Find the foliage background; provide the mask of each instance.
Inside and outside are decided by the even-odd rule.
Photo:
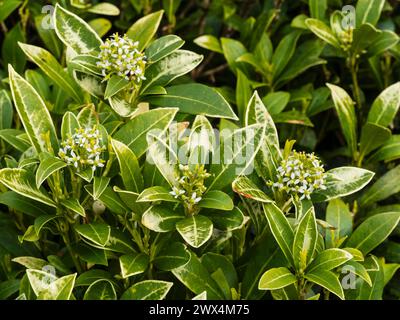
[[[400,45],[398,38],[400,26],[400,1],[344,1],[336,0],[320,1],[268,0],[264,1],[192,0],[185,1],[167,0],[160,1],[142,0],[108,1],[118,8],[115,15],[104,15],[105,11],[94,13],[89,10],[100,1],[57,1],[90,23],[104,38],[114,32],[124,34],[134,22],[145,15],[164,9],[164,14],[157,32],[157,37],[174,34],[185,40],[184,49],[204,55],[204,59],[193,71],[173,81],[174,85],[196,82],[216,88],[233,107],[240,120],[209,118],[214,127],[245,126],[245,109],[255,89],[271,115],[279,133],[280,146],[284,146],[286,140],[296,140],[296,149],[318,154],[323,161],[327,170],[342,166],[356,166],[375,172],[374,179],[365,190],[344,198],[354,218],[354,228],[368,217],[385,212],[400,212],[398,176],[398,160],[400,156],[399,121],[396,115],[398,103],[392,102],[393,115],[386,124],[374,121],[380,128],[366,129],[367,122],[374,122],[370,112],[376,98],[387,88],[392,88],[391,95],[399,96],[400,66]],[[24,76],[44,98],[50,110],[56,127],[60,128],[65,109],[73,109],[53,83],[28,59],[17,42],[22,42],[48,49],[62,66],[66,66],[66,54],[63,43],[40,28],[43,5],[55,5],[56,1],[26,1],[8,0],[0,2],[0,18],[2,31],[1,48],[0,88],[9,93],[8,64],[12,65],[16,72]],[[0,255],[1,259],[0,286],[4,298],[14,297],[29,291],[24,268],[10,260],[16,257],[27,256],[48,259],[63,274],[69,274],[74,268],[68,259],[55,257],[65,248],[44,249],[34,241],[19,243],[18,239],[32,223],[32,218],[10,206],[4,196],[0,195],[1,211]],[[267,250],[260,243],[272,244],[271,234],[256,234],[248,227],[234,231],[229,247],[202,248],[197,254],[224,254],[232,261],[241,282],[252,275],[246,268],[251,262],[249,256],[258,251]],[[346,4],[357,8],[357,15],[365,14],[366,20],[371,26],[353,34],[355,40],[348,46],[343,30],[332,28],[337,39],[333,40],[312,29],[306,18],[311,17],[330,25],[335,10],[341,11]],[[373,298],[400,299],[400,275],[395,273],[400,262],[399,226],[373,252],[376,256],[383,257],[395,275],[386,286],[383,294]],[[334,98],[335,89],[326,87],[328,83],[344,88],[354,102],[355,115],[343,121],[340,105]],[[20,152],[10,147],[8,139],[0,132],[2,151],[1,168],[18,166]],[[179,294],[180,283],[172,276],[162,273],[157,279],[171,281],[175,283],[169,298],[192,298],[187,292],[185,297]],[[110,259],[110,266],[99,270],[110,270],[111,278],[119,272],[118,259]],[[326,203],[315,203],[316,216],[321,219],[325,218]],[[246,203],[229,188],[225,190],[236,203]],[[12,129],[22,129],[20,119],[14,114]],[[179,113],[177,119],[193,121],[194,115]],[[273,298],[263,291],[259,291],[250,298]],[[372,147],[367,144],[379,136],[383,138]],[[239,252],[233,253],[231,247],[235,241],[242,243],[236,247]],[[9,129],[3,114],[1,129]],[[262,184],[259,178],[253,177],[259,188]],[[246,216],[254,217],[240,204]],[[7,103],[3,94],[0,109]],[[78,296],[82,296],[83,288],[77,288]],[[378,40],[377,30],[385,35]],[[123,288],[127,283],[117,278]],[[52,252],[50,259],[45,253]],[[336,91],[338,97],[344,93]],[[256,255],[262,260],[267,257]],[[368,5],[374,8],[368,12]]]

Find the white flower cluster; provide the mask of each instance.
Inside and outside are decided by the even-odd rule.
[[[181,176],[178,181],[178,185],[173,187],[170,193],[175,198],[181,200],[186,209],[190,212],[192,212],[195,205],[201,201],[203,193],[205,192],[206,188],[203,181],[211,175],[205,170],[203,165],[198,165],[192,170],[186,165],[179,164],[179,169]]]
[[[125,35],[122,37],[115,33],[100,46],[101,51],[98,57],[100,60],[97,64],[102,70],[103,76],[107,79],[113,75],[117,75],[124,78],[129,81],[132,81],[139,84],[141,81],[146,79],[144,75],[146,62],[144,54],[138,51],[138,41],[134,42]]]
[[[106,149],[102,144],[102,139],[99,130],[95,127],[83,129],[83,128],[76,129],[75,133],[62,142],[62,146],[58,153],[59,157],[70,165],[72,165],[76,168],[77,172],[87,169],[89,166],[94,172],[99,167],[104,167],[104,161],[101,157],[101,153]]]
[[[273,187],[292,195],[298,196],[300,200],[306,199],[310,199],[311,194],[318,189],[322,190],[326,190],[325,181],[325,171],[319,159],[313,154],[307,154],[303,152],[299,152],[293,151],[287,160],[283,160],[277,170],[277,176],[276,174],[277,181],[271,183]]]

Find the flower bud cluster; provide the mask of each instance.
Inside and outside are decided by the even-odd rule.
[[[184,206],[188,212],[192,213],[196,205],[201,201],[203,193],[206,191],[206,187],[204,185],[204,180],[208,178],[210,175],[206,170],[203,165],[197,165],[191,170],[188,165],[179,164],[180,177],[177,186],[174,186],[170,194],[176,198],[182,201]]]
[[[299,200],[309,199],[312,193],[317,190],[326,190],[325,181],[325,171],[319,159],[312,153],[310,154],[302,152],[293,151],[287,159],[282,161],[280,165],[277,169],[276,181],[270,181],[269,185],[281,191],[299,198]]]
[[[74,134],[69,136],[66,140],[62,142],[62,146],[58,153],[59,157],[70,165],[72,165],[76,170],[78,172],[82,171],[90,167],[94,171],[100,167],[104,167],[105,160],[101,159],[101,155],[105,148],[102,144],[101,132],[95,127],[83,129],[83,128],[76,129]]]
[[[129,81],[132,81],[136,83],[139,83],[147,78],[144,77],[146,62],[144,53],[139,52],[138,47],[139,43],[131,40],[125,34],[122,38],[116,33],[108,39],[100,47],[101,51],[98,57],[100,60],[97,64],[102,70],[103,76],[107,79],[113,75],[117,75],[124,78]]]

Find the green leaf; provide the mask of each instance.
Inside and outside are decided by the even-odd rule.
[[[369,265],[373,264],[374,266],[373,270],[368,270],[372,286],[366,282],[362,282],[359,290],[357,300],[382,300],[382,298],[384,287],[384,276],[383,263],[373,256],[371,256],[369,261],[371,262],[367,266],[367,270]]]
[[[46,157],[43,161],[41,161],[36,173],[36,187],[39,189],[43,182],[54,173],[67,166],[67,164],[63,161],[58,158],[52,156],[48,156],[50,157]]]
[[[163,300],[166,296],[174,283],[170,282],[155,280],[146,280],[137,283],[132,286],[121,295],[121,300]]]
[[[55,31],[60,39],[65,45],[70,47],[79,54],[93,53],[100,50],[100,46],[102,41],[95,31],[81,18],[67,10],[63,8],[57,3],[54,11],[55,25]]]
[[[211,35],[203,35],[194,39],[193,42],[199,46],[205,49],[215,52],[223,54],[223,51],[221,45],[219,41],[215,36]]]
[[[169,83],[176,78],[185,74],[189,72],[199,65],[203,58],[204,57],[193,52],[185,50],[176,50],[176,51],[146,68],[146,74],[145,72],[146,80],[142,82],[141,92],[144,93],[149,89],[155,86],[165,86]]]
[[[86,91],[91,95],[94,97],[99,98],[104,96],[105,88],[105,83],[103,82],[101,77],[96,76],[88,74],[75,70],[74,69],[73,74],[74,80],[78,83],[80,87]]]
[[[265,126],[265,139],[256,158],[256,167],[257,173],[267,181],[271,179],[275,178],[277,165],[278,166],[282,158],[279,143],[278,133],[273,120],[263,103],[259,97],[257,91],[255,91],[247,106],[246,115],[246,125],[257,123],[261,124]]]
[[[1,300],[5,300],[17,292],[18,292],[20,285],[20,280],[18,279],[9,279],[11,280],[6,280],[1,282],[0,285],[0,298]]]
[[[318,20],[323,20],[325,17],[326,12],[327,8],[327,0],[309,0],[309,6],[311,18],[320,19]]]
[[[8,1],[1,2],[0,5],[0,22],[4,21],[9,15],[21,5],[22,1],[20,0],[6,0]]]
[[[276,241],[281,249],[287,260],[291,265],[294,265],[294,262],[292,254],[292,249],[294,242],[294,233],[292,228],[288,220],[283,213],[275,204],[271,203],[263,203],[263,209],[265,214],[268,221],[269,226],[274,237]]]
[[[326,84],[331,91],[332,98],[334,102],[335,108],[338,115],[340,124],[351,154],[354,155],[357,149],[357,135],[356,131],[357,125],[357,119],[355,113],[354,107],[354,103],[351,98],[346,91],[339,87],[331,84]]]
[[[314,210],[312,206],[304,215],[300,221],[298,226],[294,237],[292,253],[293,253],[294,265],[297,270],[305,270],[312,258],[314,254],[316,248],[318,231],[317,228]]]
[[[367,57],[372,57],[381,55],[383,53],[388,50],[392,48],[398,43],[399,39],[398,35],[395,33],[389,30],[382,30],[378,35],[377,39],[368,47]]]
[[[70,136],[77,132],[75,130],[80,128],[80,126],[79,122],[77,118],[73,113],[68,111],[64,115],[62,121],[61,130],[61,134],[62,140],[65,140]]]
[[[290,93],[281,91],[277,91],[279,92],[274,92],[270,93],[263,98],[262,101],[263,103],[266,107],[269,113],[273,115],[278,114],[283,111],[289,102],[290,98]]]
[[[222,37],[221,39],[220,37],[222,50],[226,60],[230,68],[233,72],[235,75],[237,72],[238,67],[244,62],[237,62],[237,59],[247,53],[247,51],[243,44],[239,41],[234,39]]]
[[[115,5],[111,3],[99,3],[90,7],[87,11],[92,13],[99,14],[107,15],[112,16],[116,16],[120,15],[120,11],[118,7]]]
[[[319,57],[322,52],[324,48],[324,43],[318,39],[304,42],[297,48],[292,58],[287,65],[284,70],[279,76],[276,80],[275,86],[278,88],[282,86],[289,81],[297,77],[308,69],[312,67],[326,63],[326,60],[320,59]]]
[[[44,214],[46,215],[42,215],[36,218],[34,222],[34,228],[37,235],[39,235],[41,231],[49,222],[58,218],[58,216],[56,215],[52,215]]]
[[[120,265],[122,278],[127,278],[144,272],[147,268],[149,264],[149,256],[143,253],[139,253],[141,254],[132,254],[124,255],[119,258]]]
[[[0,130],[0,138],[2,139],[8,143],[17,150],[24,152],[31,146],[28,139],[28,141],[22,137],[25,135],[22,131],[14,129],[2,129],[4,130]]]
[[[39,234],[37,234],[35,230],[33,224],[26,229],[26,230],[23,235],[18,235],[18,240],[19,240],[21,244],[25,241],[31,242],[35,242],[39,240],[40,240]]]
[[[108,262],[106,252],[104,249],[100,249],[92,246],[91,244],[90,246],[83,243],[79,243],[81,244],[75,245],[73,247],[74,251],[78,254],[79,258],[86,262],[90,264],[108,266]]]
[[[4,129],[8,129],[11,127],[13,118],[13,108],[10,97],[9,96],[6,90],[0,90],[0,130]]]
[[[23,257],[17,257],[13,259],[12,260],[12,261],[20,264],[28,269],[35,269],[40,270],[47,265],[48,265],[48,262],[45,260],[39,258],[26,256],[21,256]]]
[[[349,261],[347,261],[345,266],[342,268],[348,267],[350,267],[346,269],[350,272],[351,272],[362,279],[370,286],[372,286],[372,282],[370,276],[367,271],[365,267],[360,263],[352,260]]]
[[[362,189],[370,182],[374,175],[374,173],[370,171],[364,169],[353,167],[339,167],[330,170],[326,172],[326,183],[325,181],[326,190],[319,191],[313,192],[312,199],[315,201],[325,201],[349,195],[354,193]]]
[[[232,210],[234,206],[233,202],[230,196],[227,194],[221,191],[217,190],[211,190],[204,195],[201,200],[198,204],[199,207],[204,208],[208,208],[221,210],[228,211]]]
[[[352,231],[353,225],[353,218],[348,206],[340,199],[336,199],[329,201],[326,212],[326,222],[333,226],[335,229],[326,231],[326,243],[328,247],[336,247],[338,243],[342,238],[350,235]]]
[[[400,166],[396,166],[396,167],[388,171],[373,184],[362,196],[360,200],[360,206],[367,206],[371,205],[376,202],[383,200],[396,193],[400,191],[400,187],[398,183],[396,183],[400,173]]]
[[[317,269],[312,272],[306,274],[304,277],[308,280],[319,285],[324,288],[338,296],[340,299],[344,300],[344,295],[342,287],[340,282],[338,278],[333,272],[322,269]]]
[[[154,259],[154,263],[158,269],[165,271],[171,271],[184,265],[188,262],[190,258],[190,254],[186,247],[183,243],[177,242],[165,246],[158,254]]]
[[[57,279],[56,277],[48,273],[48,272],[31,269],[27,269],[27,273],[29,281],[33,289],[39,300],[68,300],[71,298],[76,276],[77,274],[73,274],[62,277]]]
[[[110,178],[103,176],[99,177],[94,177],[93,187],[93,191],[92,196],[94,200],[95,200],[99,199],[108,186],[110,181]]]
[[[186,42],[179,37],[175,35],[166,35],[152,42],[146,49],[145,53],[147,60],[151,63],[156,62],[172,53],[180,48]]]
[[[173,106],[179,108],[180,112],[191,114],[208,116],[211,117],[224,118],[238,120],[238,119],[228,103],[220,93],[213,89],[205,85],[194,83],[190,84],[184,84],[172,86],[166,88],[166,94],[150,97],[146,99],[149,103],[157,106],[166,107]]]
[[[253,200],[268,203],[273,202],[273,200],[269,197],[262,191],[258,188],[256,184],[247,177],[245,176],[240,176],[232,183],[232,187],[233,191],[246,198],[253,199]]]
[[[168,208],[161,206],[151,206],[142,216],[142,224],[151,230],[158,232],[167,232],[175,230],[175,224],[186,217],[181,213],[175,212]]]
[[[380,35],[380,31],[370,24],[363,24],[358,28],[354,30],[353,36],[353,40],[351,46],[351,51],[353,51],[355,55],[356,54],[362,54],[374,43],[378,41]]]
[[[147,138],[149,147],[147,160],[155,164],[157,168],[164,178],[169,184],[171,186],[177,186],[177,182],[179,178],[179,174],[177,168],[178,159],[176,154],[172,148],[162,139],[158,137],[148,133]]]
[[[326,270],[331,270],[345,263],[354,257],[346,251],[341,249],[332,248],[323,251],[317,255],[310,265],[306,268],[306,273],[312,272],[319,269]]]
[[[392,161],[398,159],[400,156],[400,135],[392,135],[384,144],[384,145],[369,157],[368,161],[371,162],[376,162],[384,160],[385,161]],[[0,135],[1,137],[1,133],[0,131]]]
[[[119,116],[124,117],[129,117],[133,116],[138,109],[136,106],[126,100],[123,92],[110,97],[108,100],[111,107]]]
[[[26,34],[24,30],[21,22],[17,22],[10,31],[6,33],[3,41],[2,42],[2,64],[4,68],[9,64],[13,66],[17,72],[23,73],[26,63],[26,59],[24,54],[22,50],[18,47],[18,42],[26,42]]]
[[[55,32],[54,28],[47,28],[47,26],[51,25],[53,16],[51,15],[38,15],[34,17],[34,21],[36,29],[45,46],[56,58],[60,58],[62,53],[62,43],[58,38]]]
[[[117,300],[117,295],[113,284],[109,280],[103,279],[99,279],[91,284],[88,289],[87,289],[83,298],[83,300]]]
[[[189,251],[190,253],[190,260],[185,264],[178,268],[172,270],[172,272],[176,278],[195,294],[199,294],[205,291],[207,292],[207,298],[213,300],[219,300],[223,298],[218,286],[208,272],[206,268],[202,265],[200,261],[195,254]]]
[[[332,46],[340,49],[341,47],[339,41],[336,37],[332,30],[323,22],[317,19],[307,19],[305,22],[308,28],[317,36]]]
[[[273,77],[276,80],[283,71],[294,54],[297,42],[302,32],[297,30],[292,32],[287,35],[281,40],[272,57]]]
[[[72,58],[68,63],[68,67],[74,70],[77,70],[90,75],[98,76],[102,76],[102,72],[101,67],[100,69],[96,63],[100,61],[98,57],[87,54],[85,55],[77,55]]]
[[[236,103],[238,111],[239,117],[242,120],[246,111],[247,104],[251,97],[252,91],[252,86],[251,82],[247,77],[242,71],[238,70],[237,73],[236,95]]]
[[[61,201],[61,205],[70,210],[82,216],[82,217],[86,217],[85,210],[82,206],[77,199],[67,199]]]
[[[391,134],[390,130],[382,126],[375,124],[367,122],[362,128],[360,143],[360,157],[367,155],[374,150],[378,148],[386,142],[390,138]]]
[[[23,169],[18,169],[7,168],[0,170],[0,182],[10,189],[20,194],[25,197],[41,202],[52,207],[56,207],[55,202],[48,196],[43,188],[37,188],[35,182],[35,178],[27,171]]]
[[[202,214],[209,218],[213,222],[213,226],[219,230],[230,231],[241,229],[246,222],[248,218],[244,216],[243,212],[237,207],[235,207],[230,211],[219,211],[203,212]]]
[[[45,137],[47,134],[54,150],[58,150],[58,145],[56,131],[50,114],[44,102],[32,86],[18,74],[14,70],[9,64],[9,71],[10,85],[15,106],[17,110],[22,123],[31,142],[37,152],[48,151],[48,146]]]
[[[175,202],[179,202],[179,200],[173,197],[170,193],[170,191],[160,186],[155,186],[146,189],[138,196],[137,201],[138,202],[147,202],[160,201]]]
[[[109,272],[99,269],[92,269],[90,270],[85,272],[79,275],[75,283],[75,287],[87,286],[91,286],[90,285],[98,280],[106,280],[113,281],[113,277],[112,276]]]
[[[274,114],[273,119],[275,123],[286,123],[290,124],[301,125],[311,127],[313,127],[313,124],[309,118],[304,114],[299,111],[295,110],[284,112],[275,115]]]
[[[19,43],[19,45],[29,59],[39,66],[42,71],[56,84],[65,92],[70,96],[78,103],[82,103],[82,95],[80,89],[74,81],[58,62],[54,56],[51,53],[44,49],[39,47],[23,43]]]
[[[137,157],[141,157],[146,151],[148,147],[147,144],[146,136],[148,132],[153,132],[157,130],[162,134],[169,126],[173,120],[178,110],[177,108],[159,108],[161,109],[156,109],[137,115],[118,130],[114,136],[114,139],[121,141],[129,147]]]
[[[221,146],[216,151],[220,157],[220,163],[212,164],[210,172],[215,175],[213,180],[209,186],[209,190],[221,189],[234,181],[235,177],[244,173],[253,165],[253,161],[264,139],[265,131],[265,126],[258,124],[254,124],[228,133],[228,134],[221,137]],[[231,151],[231,155],[227,155],[227,150]],[[244,152],[246,153],[246,157],[242,157]],[[218,155],[214,154],[214,158]],[[230,157],[225,159],[226,156]]]
[[[265,272],[260,279],[258,287],[261,290],[274,290],[283,288],[292,284],[296,282],[297,280],[296,276],[291,273],[288,269],[284,267],[278,268],[273,268]]]
[[[109,225],[102,223],[93,223],[89,224],[84,224],[76,226],[75,229],[81,236],[87,239],[100,246],[105,246],[109,240],[110,236],[110,232],[111,230]]]
[[[347,241],[346,246],[355,248],[361,251],[365,255],[371,251],[386,239],[398,224],[400,220],[400,212],[387,212],[385,213],[378,214],[368,218],[355,230]]]
[[[384,90],[374,101],[368,114],[368,120],[366,121],[385,127],[389,126],[392,122],[394,118],[397,113],[400,106],[400,82],[397,82]]]
[[[376,25],[380,17],[383,8],[386,0],[358,0],[356,7],[356,28],[360,27],[362,24],[369,23],[373,25]]]
[[[145,16],[136,21],[128,30],[126,34],[130,38],[134,41],[138,41],[139,43],[138,50],[141,51],[146,48],[152,39],[156,32],[161,21],[162,16],[164,11],[160,9],[160,11],[155,12]]]
[[[27,269],[26,271],[29,282],[29,283],[35,294],[37,297],[40,293],[40,292],[44,291],[48,288],[50,284],[55,282],[58,278],[56,276],[48,272],[40,270],[31,269]]]
[[[120,167],[120,173],[126,190],[131,191],[138,193],[142,191],[143,187],[143,178],[141,174],[139,164],[137,159],[133,151],[127,146],[123,143],[113,139],[112,138],[111,143],[119,163]]]
[[[90,27],[101,37],[105,36],[108,33],[112,26],[112,24],[108,19],[102,18],[97,18],[90,21],[89,22]]]
[[[104,95],[104,99],[108,99],[116,94],[125,88],[129,85],[129,81],[124,78],[117,76],[112,76],[107,82],[107,84]]]
[[[384,281],[385,287],[393,277],[398,269],[400,268],[400,264],[396,263],[392,263],[388,264],[387,263],[383,264],[384,277]]]
[[[201,215],[198,215],[183,219],[182,219],[176,223],[176,229],[188,244],[195,248],[199,248],[209,240],[212,234],[213,230],[213,225],[211,221],[206,217]]]
[[[71,298],[75,280],[77,273],[65,276],[56,280],[50,284],[48,288],[38,293],[38,300],[70,300]]]

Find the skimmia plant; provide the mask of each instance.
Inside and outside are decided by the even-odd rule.
[[[206,1],[111,1],[10,1],[0,2],[2,42],[0,81],[0,299],[101,300],[181,299],[240,300],[260,299],[295,300],[341,299],[356,300],[399,298],[400,206],[399,202],[400,148],[398,112],[400,105],[399,20],[395,13],[400,4],[383,0],[334,1],[322,0],[296,1]]]

